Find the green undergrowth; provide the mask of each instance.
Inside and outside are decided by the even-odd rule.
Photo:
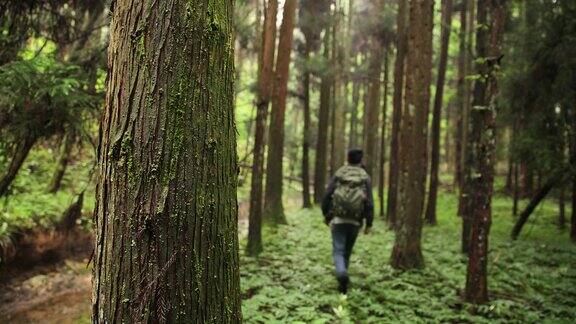
[[[352,259],[350,272],[352,285],[347,297],[336,293],[336,282],[332,275],[331,246],[328,228],[323,224],[319,209],[288,214],[289,225],[266,230],[264,236],[265,250],[258,259],[242,256],[241,268],[244,318],[247,323],[278,322],[327,323],[437,322],[472,323],[494,322],[509,323],[570,323],[576,316],[576,247],[569,242],[568,233],[558,231],[555,224],[556,212],[555,204],[549,202],[537,210],[518,241],[510,241],[509,234],[514,220],[510,213],[510,199],[496,198],[494,204],[494,216],[490,246],[489,279],[491,303],[475,308],[462,302],[460,295],[465,283],[466,259],[460,252],[460,219],[455,216],[456,199],[454,195],[443,193],[439,199],[439,226],[424,228],[423,249],[427,267],[420,271],[399,272],[389,267],[389,258],[393,244],[393,233],[389,231],[383,221],[376,221],[373,234],[359,237]]]
[[[31,230],[51,229],[61,220],[64,212],[77,198],[79,193],[86,189],[84,198],[83,213],[88,215],[94,208],[94,197],[93,185],[88,183],[91,166],[89,158],[84,157],[78,161],[74,160],[69,164],[63,180],[61,190],[53,194],[46,191],[53,173],[58,156],[58,152],[47,147],[33,149],[18,174],[11,187],[11,193],[6,197],[0,197],[0,248],[5,248],[12,244],[16,234]],[[88,219],[82,219],[86,229],[90,228]],[[2,256],[0,252],[0,263]]]

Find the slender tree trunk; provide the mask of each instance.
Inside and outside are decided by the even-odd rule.
[[[310,100],[310,72],[306,69],[303,76],[304,105],[304,122],[302,150],[302,166],[303,208],[312,208],[310,189],[309,160],[310,134],[311,125]],[[309,57],[309,50],[306,48],[305,59],[307,61]]]
[[[517,216],[518,212],[518,208],[520,195],[519,178],[519,168],[518,163],[514,163],[514,183],[513,204],[513,216]]]
[[[274,94],[272,100],[272,112],[269,133],[269,143],[268,147],[266,185],[264,209],[264,217],[269,220],[272,224],[286,224],[286,220],[282,200],[283,182],[282,184],[284,145],[284,124],[290,63],[294,24],[297,2],[297,0],[287,0],[284,5],[283,18],[279,38],[277,63],[276,64]]]
[[[330,118],[331,81],[330,74],[325,70],[321,77],[320,94],[320,103],[318,119],[318,135],[317,140],[314,178],[314,199],[316,203],[321,202],[324,194],[326,184],[328,144],[328,138]],[[329,29],[327,26],[324,37],[324,51],[323,55],[326,62],[329,62],[330,56],[330,34]]]
[[[445,167],[446,172],[453,172],[453,164],[452,166],[453,158],[452,159],[453,150],[452,137],[451,130],[454,129],[454,122],[453,117],[454,103],[451,99],[447,105],[445,111],[445,121],[447,128],[444,133],[444,137],[443,141],[444,147],[444,154],[443,159]]]
[[[393,227],[396,221],[396,209],[398,193],[398,163],[398,156],[400,129],[403,109],[403,102],[404,98],[403,94],[406,53],[407,32],[408,0],[398,0],[397,30],[396,55],[394,71],[394,84],[393,107],[392,124],[390,150],[389,177],[388,175],[389,183],[387,201],[387,219],[390,226]]]
[[[435,225],[437,221],[436,211],[439,179],[440,145],[440,123],[442,115],[443,95],[448,57],[448,49],[450,37],[452,14],[452,0],[442,0],[442,17],[441,21],[442,26],[440,60],[438,70],[438,76],[436,86],[436,92],[434,100],[432,127],[432,144],[431,157],[430,180],[427,205],[425,219],[428,224]]]
[[[384,76],[383,93],[382,114],[380,152],[380,165],[379,178],[378,195],[380,206],[379,214],[382,219],[385,215],[385,204],[384,200],[385,188],[385,172],[386,150],[386,141],[387,121],[388,99],[389,66],[389,47],[387,46],[385,47],[384,66]]]
[[[459,51],[457,63],[458,72],[457,83],[456,106],[456,124],[454,138],[455,151],[454,160],[455,164],[454,177],[454,185],[461,190],[462,188],[462,175],[463,145],[462,141],[463,137],[464,111],[466,108],[466,74],[467,50],[466,41],[468,23],[467,19],[468,15],[468,0],[462,0],[461,4],[460,19],[459,44]]]
[[[498,72],[501,58],[506,8],[506,0],[493,0],[490,4],[485,0],[478,0],[478,26],[489,26],[490,35],[486,28],[478,28],[476,49],[477,55],[483,61],[475,63],[478,77],[475,83],[471,117],[470,148],[472,156],[470,170],[466,176],[466,180],[471,189],[470,214],[464,217],[471,219],[471,230],[465,294],[465,300],[471,303],[480,304],[488,301],[488,295],[487,272],[489,235],[491,223],[491,202],[493,190],[495,155],[495,122],[496,100],[498,93]],[[490,9],[490,21],[486,18]]]
[[[212,2],[197,0],[162,0],[151,3],[116,0],[110,30],[109,69],[106,105],[100,125],[99,164],[95,216],[95,249],[93,275],[92,323],[177,323],[199,323],[209,321],[219,323],[241,323],[241,308],[237,224],[237,180],[236,129],[234,119],[234,61],[232,31],[233,1]]]
[[[65,136],[63,141],[62,148],[57,164],[56,169],[54,173],[48,188],[48,193],[56,193],[60,189],[62,180],[64,176],[70,157],[74,143],[75,139],[75,134],[70,131]]]
[[[513,240],[517,239],[523,227],[526,223],[529,217],[535,209],[540,203],[550,192],[556,185],[561,185],[565,179],[566,173],[565,175],[566,170],[560,170],[548,180],[544,186],[539,190],[531,200],[524,210],[520,215],[512,231],[511,236]]]
[[[563,186],[560,190],[559,194],[558,203],[559,210],[558,227],[560,230],[564,230],[566,227],[566,218],[565,197],[565,189]]]
[[[421,238],[425,192],[427,161],[427,134],[430,94],[432,54],[433,4],[433,0],[423,0],[410,2],[409,29],[406,80],[406,110],[402,117],[401,145],[398,162],[400,166],[398,196],[398,218],[394,227],[396,234],[395,242],[392,253],[391,264],[395,269],[407,269],[420,268],[424,266],[424,262],[421,250]]]
[[[256,256],[262,251],[262,236],[261,231],[262,225],[264,158],[266,125],[267,121],[268,108],[272,90],[276,32],[276,17],[278,8],[278,4],[277,0],[269,0],[265,11],[264,26],[262,37],[261,52],[259,56],[258,95],[253,158],[250,198],[249,217],[248,240],[246,249],[247,255]]]
[[[344,95],[345,76],[344,78],[345,56],[345,49],[339,37],[342,30],[342,22],[344,14],[342,4],[342,0],[338,0],[335,10],[333,32],[333,52],[334,82],[333,130],[333,142],[331,158],[331,172],[332,174],[339,168],[344,165],[345,151],[346,147],[345,128],[345,105],[346,99]]]
[[[472,92],[470,88],[471,81],[466,80],[465,85],[466,90],[464,94],[464,107],[462,117],[462,139],[461,172],[462,172],[459,196],[458,213],[462,218],[462,253],[468,253],[469,248],[471,225],[471,219],[466,216],[471,214],[471,204],[470,199],[472,192],[466,177],[470,172],[470,164],[473,157],[471,154],[472,150],[469,146],[470,118],[471,102],[470,97]],[[466,65],[465,68],[466,75],[470,74],[472,69],[471,65],[472,59],[472,45],[474,36],[475,24],[474,20],[476,4],[476,0],[469,0],[469,10],[468,25],[467,29],[468,33]]]
[[[27,137],[20,141],[16,146],[14,154],[6,171],[0,179],[0,197],[7,195],[10,187],[18,172],[22,166],[29,153],[36,141],[36,139],[32,137]]]
[[[383,54],[383,47],[379,39],[379,35],[373,35],[371,41],[371,53],[369,67],[369,76],[367,102],[364,133],[364,161],[367,173],[373,177],[377,169],[377,138],[379,121],[380,101],[381,77]],[[377,11],[381,10],[379,6],[373,9]]]
[[[350,148],[356,148],[358,145],[358,108],[360,97],[360,82],[355,79],[352,82],[352,104],[350,108],[350,124],[349,143]]]

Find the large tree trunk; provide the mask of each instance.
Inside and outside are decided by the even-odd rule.
[[[477,26],[489,26],[490,36],[487,28],[477,28],[476,53],[480,60],[476,60],[476,74],[480,76],[475,82],[471,115],[470,143],[469,147],[472,157],[469,171],[466,175],[467,186],[471,187],[470,214],[464,217],[471,219],[471,230],[465,294],[465,300],[471,303],[480,304],[488,301],[488,295],[487,272],[489,237],[491,222],[491,203],[493,190],[495,155],[495,127],[496,97],[498,93],[498,83],[497,74],[499,70],[502,48],[506,8],[506,0],[494,0],[489,4],[484,0],[478,0]],[[490,9],[490,21],[486,18]]]
[[[271,96],[273,77],[276,31],[276,17],[278,8],[278,4],[277,0],[269,0],[265,13],[264,29],[261,39],[262,39],[261,52],[259,56],[258,95],[253,156],[250,198],[249,217],[248,240],[246,250],[247,254],[253,256],[258,255],[262,250],[262,238],[261,231],[262,223],[263,191],[264,157],[266,124],[267,120],[268,108]]]
[[[36,141],[36,139],[32,137],[27,137],[22,140],[16,145],[14,155],[11,160],[7,170],[0,179],[0,197],[7,195],[10,187],[18,172],[22,166],[29,153]]]
[[[232,33],[233,1],[212,2],[199,0],[162,0],[151,3],[116,0],[110,29],[109,68],[106,107],[100,125],[99,164],[95,216],[95,250],[93,274],[92,323],[141,322],[145,323],[202,322],[241,323],[237,221],[237,180],[236,129],[234,119],[234,63]]]
[[[387,46],[385,47],[384,68],[383,100],[382,107],[382,120],[381,127],[380,150],[379,177],[378,193],[378,197],[380,205],[379,215],[383,218],[385,215],[385,204],[384,200],[385,186],[385,172],[386,150],[386,141],[387,121],[388,99],[389,66],[389,47]]]
[[[60,189],[62,180],[64,176],[70,157],[74,143],[75,139],[75,135],[73,131],[69,131],[64,137],[62,147],[55,171],[52,178],[47,191],[50,193],[55,193]]]
[[[438,70],[438,74],[436,86],[436,92],[434,100],[432,128],[432,142],[431,157],[430,180],[427,205],[425,219],[428,224],[435,225],[437,221],[436,211],[439,179],[440,145],[440,131],[441,133],[440,123],[442,116],[443,95],[448,57],[448,49],[450,37],[452,14],[452,0],[442,0],[441,41],[440,60]]]
[[[401,144],[398,161],[400,166],[399,178],[397,219],[395,226],[396,237],[391,259],[391,265],[397,269],[405,269],[420,268],[424,266],[424,262],[421,250],[421,240],[427,164],[427,134],[430,94],[432,54],[433,4],[433,0],[423,0],[421,1],[412,1],[410,5],[408,48],[406,79],[406,110],[402,117]]]
[[[398,168],[399,164],[398,159],[399,141],[401,121],[402,117],[404,96],[403,94],[407,39],[406,34],[407,32],[408,0],[398,0],[398,7],[396,40],[396,54],[394,72],[394,84],[393,107],[391,136],[390,151],[389,174],[388,178],[389,182],[387,201],[387,219],[390,226],[393,227],[396,221],[396,209],[398,193]]]
[[[320,94],[320,102],[318,120],[318,132],[316,146],[316,154],[314,178],[314,199],[316,203],[321,202],[325,192],[327,169],[328,140],[330,117],[331,83],[330,74],[325,71],[324,72],[321,77]],[[325,62],[329,63],[330,55],[330,33],[327,25],[325,32],[324,39],[324,51],[323,55]]]
[[[272,107],[270,127],[266,174],[266,185],[264,209],[264,217],[273,224],[286,224],[286,220],[282,200],[283,184],[282,180],[283,170],[284,140],[284,123],[286,107],[287,92],[289,73],[295,14],[297,4],[297,0],[286,0],[283,11],[283,18],[279,36],[278,53],[275,74],[274,94],[272,100]]]

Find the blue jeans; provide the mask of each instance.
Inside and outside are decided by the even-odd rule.
[[[350,257],[361,226],[350,224],[334,224],[331,229],[333,250],[333,258],[335,269],[337,279],[343,279],[348,277],[348,269]]]

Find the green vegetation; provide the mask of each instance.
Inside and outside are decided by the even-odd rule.
[[[423,251],[427,267],[420,271],[398,272],[389,267],[389,259],[393,242],[393,234],[383,221],[376,221],[373,234],[360,236],[351,261],[352,288],[346,297],[338,294],[332,270],[329,229],[323,223],[319,210],[303,210],[288,215],[289,226],[280,227],[276,232],[264,232],[265,250],[259,258],[242,257],[241,268],[244,318],[247,323],[273,322],[332,323],[336,322],[379,323],[383,321],[420,322],[463,322],[570,323],[576,316],[576,295],[573,289],[576,283],[576,262],[567,232],[558,232],[556,225],[556,205],[549,201],[539,208],[520,239],[514,242],[509,239],[509,232],[515,219],[511,216],[511,200],[504,197],[497,197],[494,202],[494,221],[490,244],[489,281],[492,301],[476,308],[462,303],[459,295],[464,286],[467,259],[460,252],[461,221],[456,215],[457,197],[443,191],[438,200],[438,226],[424,228]]]

